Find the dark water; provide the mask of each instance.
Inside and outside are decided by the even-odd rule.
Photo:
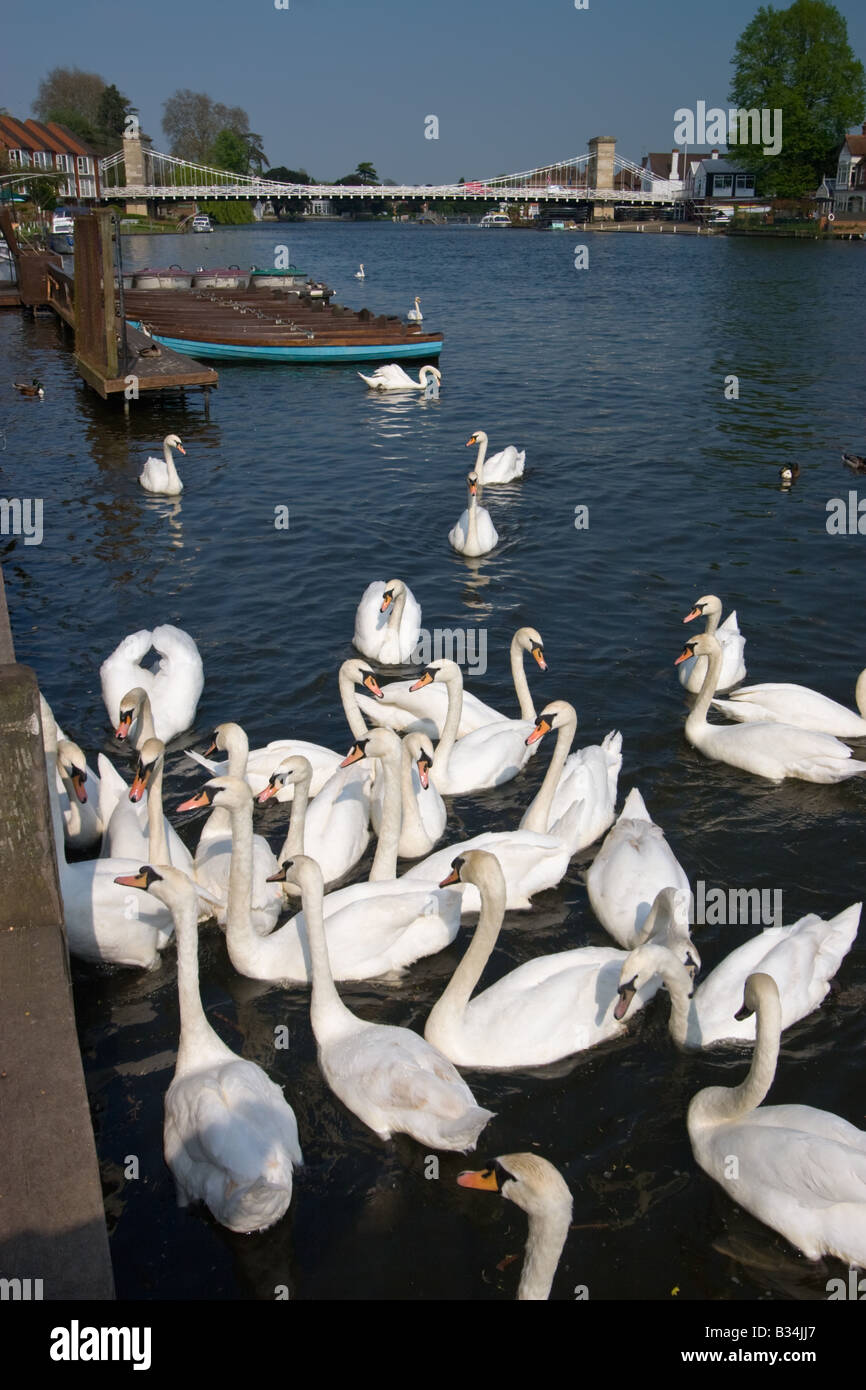
[[[864,537],[827,535],[825,503],[857,486],[838,458],[842,448],[863,450],[866,379],[862,335],[851,330],[866,309],[860,245],[323,224],[123,242],[128,264],[268,263],[278,242],[351,305],[405,313],[419,293],[426,324],[446,331],[441,400],[383,400],[366,394],[353,369],[224,364],[208,421],[199,398],[106,406],[75,377],[67,332],[49,318],[0,317],[1,375],[45,382],[43,403],[3,393],[0,447],[3,494],[45,498],[43,545],[1,539],[18,658],[35,666],[59,720],[91,755],[114,750],[99,691],[98,665],[127,631],[171,621],[195,636],[207,671],[195,735],[198,747],[218,720],[240,720],[254,745],[290,733],[338,748],[349,743],[336,692],[336,668],[350,653],[355,605],[369,579],[404,576],[420,599],[427,628],[479,626],[488,632],[489,669],[473,686],[481,698],[510,709],[506,647],[516,625],[534,623],[543,633],[551,671],[532,680],[537,703],[566,697],[578,708],[580,743],[619,727],[625,736],[621,796],[636,783],[693,882],[783,890],[786,923],[812,910],[829,916],[864,894],[866,786],[773,785],[702,760],[681,734],[686,705],[672,666],[685,636],[681,618],[701,593],[716,592],[739,613],[750,680],[797,679],[849,704],[865,656]],[[439,1180],[425,1178],[424,1153],[405,1137],[384,1146],[333,1098],[318,1074],[304,990],[284,991],[236,977],[216,929],[202,933],[202,989],[209,1017],[227,1041],[279,1079],[296,1111],[306,1160],[287,1219],[262,1237],[233,1237],[200,1212],[178,1211],[162,1153],[162,1099],[172,1073],[177,1025],[173,952],[154,975],[75,968],[76,1003],[121,1298],[270,1298],[281,1284],[296,1298],[513,1298],[523,1242],[525,1219],[511,1204],[456,1188],[464,1157],[441,1155]],[[553,1293],[567,1300],[582,1283],[593,1299],[823,1297],[834,1263],[812,1267],[695,1169],[684,1124],[688,1099],[702,1085],[740,1080],[749,1052],[681,1057],[668,1038],[662,997],[618,1041],[537,1075],[467,1074],[479,1101],[495,1111],[478,1157],[536,1147],[561,1168],[575,1194],[574,1220]],[[810,1102],[863,1126],[862,1051],[866,1035],[866,954],[861,943],[846,959],[824,1008],[786,1034],[771,1102]],[[525,482],[485,495],[502,540],[494,555],[469,563],[449,550],[446,534],[464,505],[465,441],[476,428],[528,450]],[[483,983],[538,954],[608,940],[591,915],[581,877],[587,854],[529,915],[511,915]],[[463,931],[453,949],[413,967],[400,987],[369,983],[343,991],[360,1015],[420,1028],[468,939]],[[448,839],[515,824],[542,774],[543,753],[519,781],[452,806]],[[184,437],[181,501],[146,497],[136,482],[142,460],[170,430]],[[703,927],[698,938],[706,972],[752,932],[746,927]],[[178,747],[170,756],[166,800],[170,810],[202,781]],[[791,493],[778,490],[777,468],[795,458],[803,472]],[[281,809],[261,818],[275,846],[284,832]],[[590,245],[590,269],[574,270],[574,244]],[[289,532],[274,530],[274,507],[290,507]],[[289,1026],[290,1050],[274,1051],[274,1028]],[[590,528],[575,530],[575,505],[589,505]],[[724,399],[724,378],[739,377],[739,400]],[[140,1178],[124,1178],[127,1155],[139,1157]],[[369,276],[362,287],[351,278],[361,259]]]

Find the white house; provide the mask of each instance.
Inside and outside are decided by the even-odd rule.
[[[839,155],[835,191],[835,212],[862,213],[866,208],[866,125],[864,123],[861,134],[847,135]]]

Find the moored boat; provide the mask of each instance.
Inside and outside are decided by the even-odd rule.
[[[195,289],[203,288],[232,289],[246,288],[250,280],[250,273],[242,271],[238,265],[209,269],[200,268],[192,274],[192,284]]]
[[[180,266],[174,264],[167,268],[146,268],[134,273],[134,289],[148,290],[163,289],[190,289],[192,282],[193,272],[183,270]]]
[[[250,267],[249,282],[252,288],[261,289],[284,288],[288,286],[302,286],[307,280],[307,273],[291,265],[282,269],[261,269],[255,266]]]

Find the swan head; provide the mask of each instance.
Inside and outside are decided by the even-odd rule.
[[[735,1015],[736,1020],[741,1021],[760,1011],[766,1002],[774,999],[777,1007],[780,1007],[778,986],[776,980],[766,972],[756,972],[748,976],[744,990],[744,1001],[742,1006]]]
[[[163,445],[169,449],[177,449],[180,453],[185,455],[185,450],[179,436],[175,434],[169,434],[164,438]]]
[[[569,727],[575,731],[577,726],[577,716],[573,705],[565,701],[556,700],[548,703],[535,719],[535,728],[526,739],[526,745],[530,746],[539,741],[550,731],[564,727]]]
[[[380,687],[376,676],[365,661],[353,658],[342,663],[339,674],[341,679],[348,679],[352,684],[363,685],[368,692],[378,699],[384,699],[384,693]]]
[[[676,659],[674,664],[679,664],[696,656],[706,655],[709,659],[716,654],[721,660],[721,647],[716,638],[709,633],[702,633],[686,642],[680,656]]]
[[[461,883],[471,883],[478,887],[485,903],[491,898],[496,909],[504,915],[506,896],[506,886],[503,870],[496,856],[488,851],[480,850],[471,850],[455,858],[452,862],[451,873],[439,883],[439,888]]]
[[[430,663],[425,667],[421,676],[410,688],[410,693],[420,689],[436,680],[447,683],[452,682],[458,683],[462,686],[462,676],[459,666],[449,659],[443,658]]]
[[[685,890],[670,886],[660,889],[640,929],[638,946],[653,941],[668,947],[683,961],[693,981],[701,969],[701,959],[697,948],[691,940],[690,929],[691,894]]]
[[[475,431],[467,442],[466,447],[488,443],[488,435],[483,431]]]
[[[300,755],[293,755],[281,762],[278,768],[271,774],[267,786],[259,793],[257,800],[259,804],[263,804],[275,796],[286,786],[295,786],[310,783],[312,778],[312,768],[309,760]]]
[[[85,786],[87,773],[85,755],[79,746],[71,741],[63,739],[57,743],[57,760],[62,772],[71,783],[75,794],[79,802],[86,803],[88,799]]]
[[[419,370],[419,380],[426,381],[428,377],[432,377],[439,383],[441,383],[442,375],[441,371],[436,367],[427,363]]]
[[[209,756],[217,751],[234,751],[243,752],[244,756],[248,755],[249,748],[247,735],[241,726],[228,720],[214,727],[211,743],[205,751],[205,756]]]
[[[512,641],[520,649],[530,653],[542,671],[547,671],[548,667],[544,655],[543,640],[540,633],[534,628],[527,625],[517,630]]]
[[[713,615],[720,616],[722,611],[722,605],[720,599],[715,595],[710,594],[703,596],[697,600],[693,607],[683,620],[684,624],[702,616],[709,617]]]
[[[434,756],[434,750],[432,742],[426,734],[420,733],[410,733],[403,738],[403,751],[410,760],[415,762],[422,788],[426,791],[429,787],[429,776]]]
[[[139,759],[134,780],[129,792],[129,800],[134,803],[140,801],[156,773],[162,765],[165,751],[164,742],[155,738],[145,740],[139,752]]]
[[[145,705],[149,705],[149,698],[147,693],[142,687],[136,687],[125,694],[121,699],[119,707],[119,720],[114,737],[120,741],[126,740],[135,721],[140,717]]]
[[[252,792],[244,779],[227,776],[220,776],[209,780],[199,794],[186,800],[176,808],[180,813],[209,806],[223,806],[229,809],[242,809],[252,805]]]
[[[399,760],[401,747],[398,735],[391,729],[384,727],[373,728],[367,737],[356,742],[339,766],[345,768],[363,759],[374,757],[387,761]]]
[[[298,889],[303,896],[310,893],[321,898],[324,890],[321,871],[317,862],[309,856],[298,854],[289,859],[283,860],[277,872],[268,878],[267,882],[283,882]]]
[[[463,1171],[457,1179],[459,1186],[487,1191],[498,1191],[503,1197],[522,1209],[531,1217],[548,1217],[555,1214],[570,1223],[573,1205],[571,1192],[561,1174],[548,1160],[534,1153],[501,1155],[480,1171]]]
[[[380,613],[385,613],[400,595],[406,593],[406,586],[401,579],[393,579],[387,582],[382,598]]]
[[[117,876],[114,881],[117,885],[136,888],[149,893],[173,911],[181,909],[193,923],[198,920],[198,899],[214,905],[222,905],[221,900],[199,885],[193,882],[186,873],[179,869],[168,865],[143,865],[137,874]]]
[[[691,953],[683,947],[681,960],[677,954],[667,946],[651,940],[631,950],[623,962],[617,991],[618,997],[613,1016],[618,1021],[622,1021],[626,1016],[636,993],[651,982],[654,976],[660,976],[666,985],[680,985],[687,997],[691,998],[694,991],[694,979],[685,963],[686,957],[691,958]]]
[[[474,470],[467,475],[468,492],[470,497],[477,497],[480,501],[481,491],[481,482],[477,473]]]

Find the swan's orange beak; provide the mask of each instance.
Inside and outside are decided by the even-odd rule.
[[[180,453],[184,455],[185,457],[186,452],[185,448],[181,445],[177,445],[176,447]]]
[[[679,664],[690,659],[695,655],[691,648],[691,644],[686,644],[680,656],[675,660],[674,664]]]
[[[272,875],[267,877],[266,882],[270,883],[286,881],[287,873],[288,861],[280,867],[277,872]]]
[[[466,443],[466,447],[473,445],[477,442],[475,435],[473,435]]]
[[[209,746],[205,751],[204,756],[209,757],[214,753],[219,751],[217,744],[216,739],[214,739]]]
[[[86,777],[86,773],[77,768],[72,770],[71,779],[77,798],[81,803],[86,803],[88,799],[85,786]]]
[[[454,867],[449,875],[438,884],[439,888],[460,883],[459,871],[457,867]]]
[[[530,746],[538,741],[551,730],[552,725],[542,716],[538,716],[536,723],[536,727],[528,737],[525,742],[526,746]]]
[[[684,618],[682,622],[686,623],[702,616],[701,611],[698,607],[694,607]]]
[[[139,763],[135,778],[129,792],[129,801],[136,803],[141,801],[144,793],[147,789],[151,771],[151,768],[145,768]]]
[[[473,480],[469,482],[469,492],[470,496],[477,496],[477,482]]]
[[[422,788],[426,790],[429,786],[429,777],[430,763],[426,755],[422,755],[417,762],[418,773]]]
[[[434,680],[434,675],[428,670],[426,670],[416,683],[410,686],[410,693],[414,692],[422,688]]]
[[[362,683],[376,698],[384,699],[384,693],[381,689],[375,676],[371,672],[364,676]]]
[[[390,591],[386,591],[383,595],[383,597],[380,609],[380,613],[386,612],[393,600],[393,593]]]
[[[258,804],[264,804],[277,794],[277,787],[273,775],[267,785],[258,795],[257,800]]]
[[[492,1191],[498,1191],[498,1182],[495,1169],[491,1168],[483,1171],[464,1171],[459,1174],[457,1180],[458,1184],[463,1187]]]
[[[189,799],[180,804],[177,808],[177,812],[184,812],[210,805],[210,798],[207,791],[203,790],[200,794]]]
[[[548,667],[543,654],[543,649],[539,646],[533,646],[531,649],[531,653],[533,657],[542,671],[547,671]]]
[[[365,748],[366,744],[366,740],[357,742],[350,750],[348,754],[340,764],[340,768],[345,768],[358,761],[363,759],[366,755]]]
[[[625,1016],[628,1011],[632,1000],[636,992],[634,985],[636,976],[632,980],[632,981],[619,987],[617,992],[619,996],[614,1011],[614,1017],[617,1021],[621,1021]]]
[[[137,888],[145,891],[152,881],[161,881],[161,877],[149,864],[141,867],[137,875],[123,875],[115,877],[114,881],[117,885]]]
[[[125,740],[129,733],[132,724],[133,714],[131,710],[121,712],[120,717],[120,721],[115,731],[114,737],[121,741]]]

